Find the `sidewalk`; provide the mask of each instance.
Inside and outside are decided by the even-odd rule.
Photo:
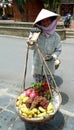
[[[64,28],[66,29],[70,29],[74,30],[74,20],[71,21],[71,26],[68,28]],[[64,20],[61,20],[57,23],[60,24],[64,24]]]
[[[74,30],[74,20],[71,22],[71,26],[68,28],[64,28],[67,30]]]
[[[3,22],[8,23],[17,23],[13,20],[0,20],[1,23],[5,23]],[[70,29],[74,30],[74,20],[72,20],[70,28],[64,28],[66,29]],[[60,24],[61,24],[64,22],[62,21],[57,22]],[[19,21],[18,23],[20,23]]]

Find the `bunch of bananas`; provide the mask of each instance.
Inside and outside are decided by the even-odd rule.
[[[36,108],[32,108],[34,109],[27,108],[26,103],[25,105],[26,101],[30,98],[27,96],[25,96],[21,94],[17,99],[16,102],[16,108],[17,106],[20,112],[21,116],[29,118],[34,118],[38,117],[36,118],[42,117],[46,117],[47,114],[50,114],[54,112],[54,107],[52,103],[50,102],[47,107],[47,109],[42,108],[44,107],[39,106]]]

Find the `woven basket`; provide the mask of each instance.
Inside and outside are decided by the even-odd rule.
[[[22,116],[18,107],[16,107],[16,111],[18,115],[21,119],[22,121],[32,124],[37,125],[49,120],[51,120],[55,115],[59,109],[59,108],[61,104],[62,100],[59,90],[58,92],[58,88],[54,88],[56,89],[53,89],[53,97],[52,102],[53,104],[55,109],[53,113],[51,114],[47,114],[46,117],[44,117],[36,118],[38,117],[34,118],[28,118],[24,116]]]

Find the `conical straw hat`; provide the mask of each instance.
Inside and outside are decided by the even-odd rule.
[[[34,20],[34,24],[35,24],[40,21],[46,18],[56,16],[56,17],[59,16],[59,15],[46,9],[42,9],[36,18],[35,22]]]

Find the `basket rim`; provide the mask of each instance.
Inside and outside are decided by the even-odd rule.
[[[54,112],[50,114],[46,114],[46,117],[39,117],[41,118],[38,117],[34,118],[36,117],[32,118],[29,118],[21,115],[21,113],[19,111],[18,107],[16,105],[16,111],[21,119],[24,121],[26,121],[32,123],[36,123],[43,122],[47,120],[51,120],[49,119],[54,118],[52,117],[56,114],[60,107],[62,100],[61,94],[60,93],[57,87],[55,90],[55,92],[58,94],[59,98],[59,107],[58,105],[57,110],[56,108]],[[24,91],[30,88],[32,87],[30,87],[24,90]],[[22,94],[22,93],[21,92],[21,94]]]

